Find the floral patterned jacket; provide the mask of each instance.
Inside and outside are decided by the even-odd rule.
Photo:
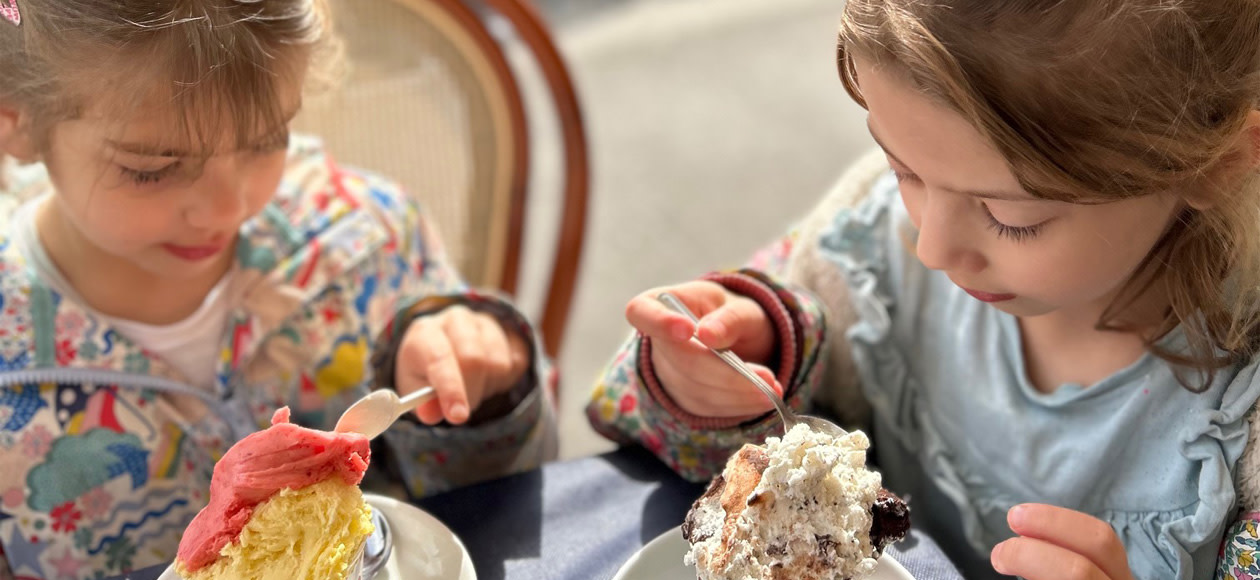
[[[80,305],[57,294],[35,275],[7,237],[0,237],[0,547],[0,574],[18,578],[67,579],[100,578],[172,560],[183,528],[206,502],[213,465],[233,442],[265,425],[276,407],[290,406],[296,423],[328,430],[346,407],[373,386],[374,369],[369,354],[377,340],[387,346],[411,318],[457,302],[494,314],[509,328],[533,337],[523,317],[504,301],[471,292],[450,265],[419,208],[390,181],[335,166],[315,139],[294,137],[283,182],[270,206],[242,227],[229,294],[233,310],[220,348],[214,392],[190,386],[170,364],[138,347]],[[541,387],[549,368],[536,347],[533,365],[501,415],[456,429],[401,420],[385,435],[373,458],[374,471],[384,467],[416,496],[535,467],[555,453],[555,425],[548,389]],[[37,180],[11,187],[45,187]]]
[[[801,412],[823,411],[836,417],[841,424],[870,429],[871,408],[859,389],[851,347],[843,332],[861,317],[849,300],[848,282],[837,267],[818,252],[820,236],[838,213],[852,207],[866,195],[873,176],[889,171],[880,151],[859,161],[840,181],[834,190],[786,236],[761,251],[742,270],[709,274],[706,278],[757,301],[767,311],[778,336],[780,352],[772,367],[786,391],[787,404]],[[652,367],[650,339],[636,333],[619,349],[593,392],[587,408],[588,419],[597,432],[617,443],[643,445],[686,479],[705,482],[719,473],[730,455],[746,442],[759,443],[782,432],[773,411],[762,415],[722,419],[692,415],[678,406],[663,389]],[[1260,410],[1253,408],[1246,418],[1249,437],[1245,451],[1233,469],[1237,499],[1237,517],[1225,530],[1217,563],[1217,579],[1260,580]]]

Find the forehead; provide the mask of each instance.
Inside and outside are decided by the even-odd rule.
[[[269,90],[257,95],[220,83],[174,90],[170,81],[146,83],[149,86],[126,91],[117,89],[100,91],[98,97],[86,99],[77,116],[94,133],[107,140],[145,144],[155,148],[164,148],[208,155],[218,151],[232,150],[282,131],[300,108],[302,99],[302,77],[298,75],[275,76]]]
[[[993,143],[957,112],[920,90],[905,72],[896,63],[876,62],[858,57],[855,62],[862,93],[866,97],[869,114],[868,122],[881,147],[901,162],[927,177],[940,177],[947,181],[957,181],[959,186],[988,184],[988,189],[1005,188],[1018,191],[1020,187],[1008,163]]]

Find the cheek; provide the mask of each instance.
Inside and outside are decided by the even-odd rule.
[[[109,191],[93,191],[67,192],[59,191],[57,195],[63,211],[82,234],[101,247],[121,251],[149,244],[155,239],[167,236],[178,223],[179,209],[163,198],[141,198]]]
[[[1047,234],[1044,239],[1008,249],[1003,257],[1005,279],[1010,280],[1024,289],[1024,295],[1043,298],[1047,302],[1065,305],[1093,300],[1115,290],[1125,283],[1149,251],[1158,234],[1150,235],[1124,220],[1112,221],[1114,228],[1077,227]]]
[[[165,240],[180,224],[180,213],[177,208],[151,203],[140,204],[120,202],[116,203],[93,203],[88,210],[88,214],[84,217],[89,234],[99,236],[101,245],[113,245],[125,248],[142,246],[151,244],[156,240]]]
[[[277,155],[260,161],[252,172],[247,190],[249,195],[247,201],[250,211],[250,215],[254,215],[260,211],[272,200],[281,182],[286,164],[284,155]]]
[[[170,196],[160,194],[142,195],[116,187],[108,187],[109,177],[102,174],[102,170],[63,171],[63,163],[55,163],[49,167],[56,193],[55,198],[61,212],[81,235],[100,247],[119,252],[134,250],[168,234],[175,227],[179,213]],[[66,161],[81,163],[83,167],[93,167],[89,160],[76,158]]]
[[[900,196],[911,222],[916,229],[921,227],[922,193],[917,191],[913,188],[903,185],[899,186]]]

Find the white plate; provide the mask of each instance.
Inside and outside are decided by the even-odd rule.
[[[689,546],[682,536],[680,527],[675,527],[654,539],[635,554],[623,565],[613,580],[696,580],[695,568],[683,564],[683,557],[687,553]],[[865,580],[913,580],[912,576],[889,555],[886,554],[879,559],[875,572]]]
[[[476,580],[474,568],[469,554],[459,538],[437,519],[416,507],[389,497],[375,494],[363,494],[367,503],[380,512],[389,522],[393,547],[391,555],[385,566],[373,580]],[[158,580],[181,580],[172,567],[165,570]]]
[[[366,501],[385,516],[390,525],[393,544],[393,550],[390,558],[374,580],[477,580],[471,558],[465,547],[456,535],[437,519],[417,507],[382,495],[364,494]]]

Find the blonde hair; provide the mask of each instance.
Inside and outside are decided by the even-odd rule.
[[[124,113],[133,113],[156,97],[169,103],[182,123],[180,139],[201,148],[219,136],[204,134],[209,127],[229,131],[241,147],[262,127],[276,128],[285,122],[280,93],[281,83],[306,73],[308,79],[321,80],[329,77],[341,51],[331,32],[324,0],[17,0],[23,17],[19,28],[0,21],[0,102],[26,111],[35,145],[46,148],[50,129],[58,122],[76,118],[104,98]]]
[[[1180,368],[1199,371],[1203,382],[1192,390],[1205,387],[1219,368],[1250,359],[1260,347],[1260,184],[1252,167],[1242,179],[1217,180],[1212,176],[1246,161],[1233,158],[1241,132],[1260,95],[1260,0],[1059,0],[1038,2],[989,0],[848,0],[842,21],[837,57],[845,87],[855,100],[865,106],[853,61],[854,54],[899,67],[923,93],[962,115],[1001,152],[1024,188],[1036,197],[1078,203],[1102,203],[1169,191],[1181,195],[1190,206],[1159,241],[1099,321],[1098,328],[1144,333],[1150,351]],[[1172,301],[1167,313],[1154,324],[1124,318],[1140,295],[1161,284]],[[1157,348],[1155,340],[1180,325],[1188,342],[1188,353]]]

